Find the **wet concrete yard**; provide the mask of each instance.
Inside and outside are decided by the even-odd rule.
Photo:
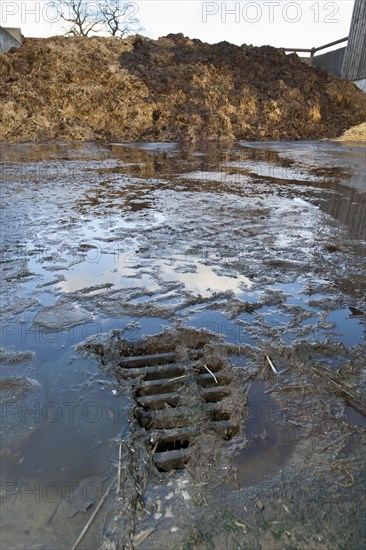
[[[106,499],[77,548],[268,548],[361,548],[365,543],[365,396],[366,378],[365,339],[366,190],[364,150],[361,146],[326,142],[240,143],[230,146],[222,144],[87,144],[1,145],[2,300],[1,381],[2,546],[8,548],[71,548],[104,495]],[[133,375],[121,366],[128,357],[172,352],[169,361],[157,359]],[[156,430],[186,430],[180,439],[171,432],[162,441]],[[199,348],[196,364],[189,359]]]

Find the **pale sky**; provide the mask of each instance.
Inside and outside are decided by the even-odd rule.
[[[270,45],[277,47],[301,47],[308,48],[321,45],[348,36],[354,0],[338,0],[334,1],[324,0],[253,0],[231,1],[171,0],[137,0],[130,3],[143,28],[142,34],[154,38],[168,34],[181,32],[187,36],[211,43],[226,41],[237,44]],[[0,24],[5,27],[21,27],[24,36],[44,37],[62,33],[60,22],[49,23],[55,18],[50,0],[1,0],[0,9]]]

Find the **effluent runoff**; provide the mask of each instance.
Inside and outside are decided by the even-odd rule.
[[[366,379],[365,328],[366,192],[364,174],[364,150],[358,143],[301,142],[253,142],[180,144],[168,143],[2,144],[2,251],[1,434],[2,548],[157,548],[362,548],[365,541],[365,449]]]

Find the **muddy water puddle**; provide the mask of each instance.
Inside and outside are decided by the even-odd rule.
[[[286,463],[290,459],[298,437],[295,427],[286,422],[286,414],[269,394],[265,393],[266,388],[264,383],[252,382],[248,394],[248,417],[245,422],[244,430],[248,443],[244,450],[233,457],[232,464],[237,470],[237,480],[242,485],[265,481],[285,467]]]
[[[365,384],[364,356],[366,317],[365,288],[365,207],[364,160],[361,148],[323,143],[273,144],[242,143],[230,147],[212,143],[184,147],[173,144],[2,145],[3,238],[1,260],[3,285],[2,346],[6,351],[35,353],[29,360],[2,360],[0,380],[29,378],[30,388],[24,393],[4,394],[2,404],[2,495],[4,507],[3,545],[16,548],[46,548],[43,529],[55,547],[70,547],[95,509],[98,498],[78,499],[88,482],[100,498],[118,471],[118,442],[130,434],[129,410],[133,401],[129,392],[122,390],[115,376],[94,358],[84,357],[73,348],[88,338],[115,332],[132,344],[167,329],[190,327],[217,335],[221,344],[235,346],[236,359],[232,368],[242,375],[242,397],[238,398],[238,408],[248,413],[225,467],[216,460],[218,480],[226,468],[234,468],[240,485],[270,480],[299,460],[298,442],[327,437],[321,431],[321,423],[294,416],[290,425],[284,412],[291,401],[313,406],[337,400],[332,427],[334,437],[364,427],[362,407],[351,396],[361,399]],[[81,547],[98,548],[105,537],[107,512],[118,500],[111,493]],[[331,369],[337,378],[322,377],[313,367]],[[207,385],[215,382],[207,370]],[[65,536],[64,525],[70,520],[69,533]],[[272,372],[267,356],[278,373]]]

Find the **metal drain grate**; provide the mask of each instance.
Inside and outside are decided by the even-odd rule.
[[[220,438],[228,440],[238,433],[239,427],[231,419],[231,412],[226,399],[231,394],[230,379],[226,369],[221,366],[205,365],[203,359],[204,355],[202,349],[190,351],[188,360],[179,361],[175,352],[170,352],[153,355],[144,355],[121,358],[117,373],[124,378],[135,378],[140,380],[134,393],[134,398],[137,405],[135,415],[140,426],[145,430],[153,452],[155,465],[161,471],[185,468],[191,457],[197,437],[208,429],[212,429]]]

